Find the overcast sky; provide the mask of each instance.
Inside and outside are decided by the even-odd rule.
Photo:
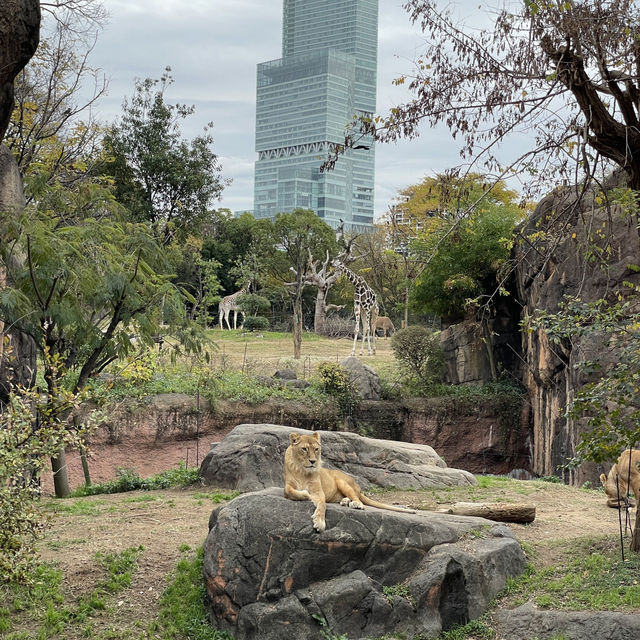
[[[220,206],[236,211],[253,208],[253,188],[256,79],[256,63],[279,58],[281,53],[282,0],[102,0],[111,18],[99,38],[91,58],[93,65],[101,68],[110,79],[109,92],[98,108],[98,117],[110,122],[119,114],[123,96],[132,94],[134,78],[160,78],[166,65],[171,67],[174,83],[167,93],[167,101],[196,105],[196,111],[183,126],[184,135],[190,138],[198,134],[206,123],[213,121],[214,150],[221,159],[224,177],[232,179],[232,186],[225,188]],[[418,181],[424,176],[460,164],[457,148],[446,132],[425,129],[419,139],[392,145],[376,145],[375,217],[383,214],[399,189]],[[400,0],[380,0],[377,110],[380,114],[407,97],[406,90],[392,85],[393,78],[411,70],[411,62],[421,50],[423,39],[419,29],[411,24]]]

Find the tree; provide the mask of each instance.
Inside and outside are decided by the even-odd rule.
[[[103,189],[100,201],[95,191],[81,190],[88,200],[72,200],[79,208],[65,215],[53,214],[44,193],[38,200],[38,207],[29,207],[22,215],[6,216],[0,221],[3,240],[0,258],[9,271],[11,285],[0,291],[0,316],[4,322],[32,337],[42,356],[47,409],[53,420],[61,420],[65,417],[54,409],[59,389],[66,388],[76,395],[85,388],[90,378],[116,359],[132,350],[131,334],[138,335],[143,344],[151,345],[161,323],[172,325],[180,343],[189,348],[199,348],[196,329],[185,321],[185,295],[170,282],[170,270],[163,249],[149,232],[147,225],[119,221],[103,215],[88,215],[94,208],[101,214],[106,209],[115,214],[113,199]],[[62,451],[54,463],[57,496],[69,491]],[[17,253],[25,256],[22,262],[11,261],[10,257]]]
[[[567,408],[567,415],[573,418],[585,417],[588,428],[576,447],[576,455],[568,462],[573,468],[588,460],[597,462],[616,461],[622,450],[639,447],[640,441],[640,320],[636,299],[624,301],[630,292],[625,290],[615,303],[601,298],[588,304],[577,298],[567,298],[556,313],[539,312],[528,324],[527,329],[533,331],[543,327],[550,342],[564,361],[568,363],[572,353],[581,351],[584,357],[570,359],[584,378],[584,383]],[[640,507],[636,514],[635,532],[631,549],[640,552]],[[631,292],[637,295],[638,289],[630,284]]]
[[[166,102],[165,93],[173,81],[168,67],[160,79],[135,80],[134,95],[123,102],[123,114],[119,122],[113,125],[104,140],[106,159],[104,170],[114,178],[116,199],[129,211],[132,220],[149,223],[166,243],[176,236],[183,238],[189,233],[197,233],[205,222],[211,221],[210,204],[221,195],[224,184],[218,159],[211,149],[213,138],[210,132],[211,122],[202,134],[187,142],[181,135],[180,122],[194,113],[194,107],[179,104],[171,105]]]
[[[415,188],[405,205],[413,217],[421,220],[419,230],[410,245],[414,253],[422,257],[424,266],[413,292],[413,299],[418,309],[441,316],[448,321],[454,321],[463,317],[468,300],[475,298],[480,305],[492,300],[495,291],[505,293],[497,279],[498,270],[508,260],[515,226],[522,216],[522,211],[516,203],[516,194],[499,183],[493,188],[479,176],[475,175],[460,178],[454,175],[442,175],[435,178],[427,178]]]
[[[302,310],[302,297],[307,278],[311,274],[310,255],[324,255],[327,251],[336,253],[336,246],[335,232],[311,210],[296,209],[291,213],[281,213],[277,215],[273,223],[272,236],[275,246],[281,247],[281,255],[274,255],[273,267],[284,258],[295,278],[295,282],[285,282],[293,299],[293,330],[294,358],[300,358],[301,350],[303,323]]]
[[[420,25],[427,36],[425,53],[416,60],[413,77],[402,76],[395,82],[407,85],[414,96],[407,103],[393,108],[387,116],[361,117],[347,134],[344,145],[336,150],[356,146],[363,135],[384,142],[417,136],[420,123],[436,126],[443,123],[461,143],[460,153],[465,160],[483,165],[482,172],[495,172],[502,178],[511,172],[527,174],[530,189],[592,176],[600,160],[616,164],[628,174],[630,187],[640,190],[640,79],[636,70],[640,61],[639,29],[640,9],[633,0],[573,0],[569,2],[543,2],[536,0],[506,6],[492,14],[472,15],[467,25],[455,15],[455,4],[443,9],[437,0],[407,0],[404,5],[412,21]],[[522,144],[518,145],[518,157],[506,158],[502,143],[512,137],[530,142],[521,154]],[[326,166],[332,166],[335,156]]]
[[[91,119],[90,109],[106,91],[107,85],[104,75],[89,65],[88,59],[95,43],[95,32],[87,30],[86,19],[83,15],[58,9],[55,14],[57,18],[52,29],[47,30],[31,62],[15,80],[15,105],[6,136],[6,143],[12,151],[26,180],[27,199],[33,198],[33,183],[56,182],[69,186],[85,178],[89,161],[98,147],[102,132],[101,127]],[[79,99],[82,89],[86,91],[89,83],[88,98]],[[97,10],[101,5],[96,2],[84,2]],[[99,29],[100,23],[91,25]],[[100,12],[94,18],[100,20]],[[80,119],[86,116],[86,122]]]

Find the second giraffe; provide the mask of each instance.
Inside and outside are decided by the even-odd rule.
[[[351,356],[355,355],[359,331],[360,331],[360,322],[362,322],[362,337],[361,356],[364,351],[365,338],[368,344],[368,355],[376,354],[375,337],[376,336],[375,329],[376,321],[379,311],[376,293],[370,288],[362,277],[356,274],[345,266],[340,260],[336,258],[332,261],[332,265],[335,270],[345,275],[354,286],[354,306],[355,322],[354,339]]]

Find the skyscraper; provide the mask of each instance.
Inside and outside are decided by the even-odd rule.
[[[336,227],[342,219],[346,229],[363,230],[373,223],[374,189],[374,145],[371,139],[358,141],[359,149],[348,150],[332,171],[321,173],[320,167],[327,157],[332,144],[343,143],[345,127],[357,115],[370,115],[375,111],[377,58],[378,0],[284,0],[283,15],[282,58],[257,65],[256,148],[259,157],[255,164],[254,213],[256,217],[271,217],[280,212],[289,212],[296,208],[312,209],[331,226]]]

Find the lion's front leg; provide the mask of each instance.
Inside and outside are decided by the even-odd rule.
[[[311,495],[307,489],[300,490],[296,488],[291,484],[287,483],[284,488],[284,494],[285,498],[298,501],[302,501],[311,500]]]
[[[326,508],[326,501],[324,493],[321,489],[315,491],[311,490],[310,498],[316,508],[312,516],[312,520],[314,528],[317,532],[323,532],[326,528],[325,516]]]

